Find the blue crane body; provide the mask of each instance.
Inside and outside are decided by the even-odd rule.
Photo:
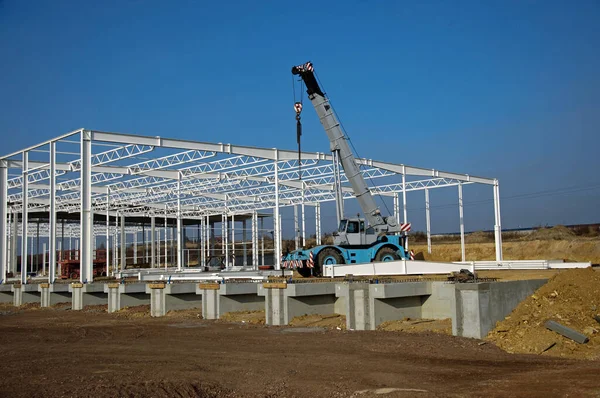
[[[313,64],[307,63],[292,67],[292,74],[300,76],[305,85],[308,96],[328,136],[335,164],[340,163],[364,214],[365,218],[343,218],[341,187],[338,179],[336,183],[336,198],[339,226],[334,235],[333,245],[321,245],[308,249],[304,248],[288,253],[282,258],[284,267],[295,267],[302,276],[320,276],[324,265],[364,263],[376,261],[392,261],[410,258],[407,246],[406,232],[410,230],[410,223],[397,223],[394,217],[383,217],[366,183],[337,118],[326,96],[321,89],[314,74]],[[294,105],[298,125],[298,141],[301,134],[300,120],[301,102]]]

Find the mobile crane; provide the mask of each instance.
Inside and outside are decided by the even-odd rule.
[[[304,64],[292,67],[292,74],[300,77],[304,83],[309,98],[330,141],[330,147],[334,160],[339,161],[366,218],[343,218],[341,207],[341,187],[338,183],[336,193],[339,224],[338,230],[334,234],[334,245],[322,245],[307,249],[303,248],[289,253],[283,257],[283,267],[295,267],[302,276],[321,276],[324,265],[362,263],[377,261],[392,261],[411,258],[405,249],[407,241],[406,232],[410,230],[410,223],[400,224],[392,217],[383,217],[366,183],[337,118],[327,97],[321,88],[314,74],[314,67],[310,61]],[[295,103],[296,119],[300,125],[301,103]]]

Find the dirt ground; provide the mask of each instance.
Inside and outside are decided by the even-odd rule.
[[[486,338],[509,352],[520,353],[531,353],[554,356],[600,360],[600,324],[593,316],[600,316],[600,273],[590,268],[565,270],[552,278],[532,295],[518,305],[511,314],[498,324]],[[546,328],[544,323],[550,319],[586,335],[590,340],[585,344],[578,344]]]
[[[263,325],[208,321],[193,317],[168,316],[161,318],[140,317],[134,318],[104,312],[72,311],[65,309],[17,309],[4,305],[0,311],[0,373],[0,397],[226,397],[441,397],[562,396],[591,397],[600,395],[600,361],[580,361],[536,355],[507,354],[490,343],[433,333],[374,332],[356,332],[318,327],[269,327]],[[123,311],[146,313],[140,308]]]
[[[416,319],[404,318],[406,319],[384,322],[377,327],[378,330],[414,333],[430,332],[446,334],[447,335],[452,335],[452,319],[446,319],[437,320],[433,319]]]
[[[346,316],[338,314],[334,314],[322,315],[314,314],[312,315],[305,315],[294,318],[289,322],[290,326],[302,327],[316,327],[340,330],[346,330]]]

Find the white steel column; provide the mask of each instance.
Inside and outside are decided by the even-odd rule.
[[[92,263],[92,256],[91,245],[93,222],[92,218],[91,189],[91,132],[83,130],[81,133],[81,170],[80,174],[81,180],[81,197],[80,238],[81,242],[80,265],[80,280],[82,283],[93,282]]]
[[[298,210],[298,206],[294,204],[293,208],[294,212],[294,226],[295,246],[295,250],[299,250],[299,225]]]
[[[316,228],[316,245],[321,245],[321,235],[322,237],[321,228],[321,222],[320,207],[320,203],[317,203],[315,207]]]
[[[167,236],[168,228],[167,209],[167,205],[165,205],[164,229],[164,253],[165,259],[164,257],[165,270],[168,266],[168,251]]]
[[[200,234],[198,238],[200,241],[200,256],[198,259],[198,266],[204,266],[205,264],[205,218],[203,215],[200,220]]]
[[[236,258],[235,249],[235,216],[232,212],[231,219],[231,236],[232,256],[232,266],[236,266],[235,256]]]
[[[8,235],[7,230],[8,202],[8,165],[6,160],[0,160],[0,283],[4,283],[6,277],[8,258],[7,247],[8,249],[7,239]]]
[[[242,244],[243,250],[243,262],[242,264],[244,267],[247,266],[247,221],[245,217],[242,221],[242,236],[243,246]]]
[[[229,220],[227,214],[224,214],[224,221],[223,225],[224,235],[222,238],[222,243],[224,247],[225,263],[226,269],[229,270],[230,263],[229,262]]]
[[[12,264],[12,239],[13,241],[12,234],[13,214],[12,210],[8,213],[8,220],[7,243],[7,255],[6,272],[11,272]]]
[[[399,203],[399,194],[398,192],[394,192],[393,201],[393,207],[394,217],[398,225],[400,222]]]
[[[148,243],[149,237],[148,239],[149,233],[149,231],[144,231],[145,247],[145,262],[148,263],[149,263],[148,248]]]
[[[407,223],[407,207],[406,186],[406,180],[405,167],[403,164],[402,169],[402,187],[403,209],[403,223]],[[409,240],[405,238],[404,243],[404,249],[407,250],[409,249]],[[405,237],[407,234],[407,232],[404,232]]]
[[[405,166],[402,166],[403,171],[402,176],[402,187],[403,207],[403,223],[407,223],[407,206],[406,187],[406,183]]]
[[[22,223],[21,246],[21,284],[27,284],[27,257],[28,253],[27,246],[27,232],[28,218],[28,152],[23,152],[22,155]]]
[[[225,231],[226,215],[224,214],[222,214],[221,221],[221,254],[224,255],[225,253],[225,243],[224,245],[225,239]]]
[[[46,275],[46,268],[47,254],[47,250],[46,243],[43,243],[42,246],[42,275]]]
[[[18,255],[17,251],[18,229],[18,223],[19,225],[18,217],[18,213],[13,211],[12,229],[11,246],[11,262],[10,271],[13,272],[13,275],[16,275],[17,271],[17,261]]]
[[[427,241],[428,253],[431,254],[431,237],[430,216],[430,206],[429,195],[429,191],[426,187],[425,191],[425,195],[426,217],[426,223]]]
[[[137,237],[138,239],[138,234],[137,225],[134,233],[133,234],[133,264],[136,265],[137,265],[137,254],[138,244]]]
[[[281,233],[279,201],[279,185],[278,162],[278,151],[276,148],[275,152],[274,171],[275,199],[274,218],[274,263],[276,271],[281,269]]]
[[[123,270],[126,268],[126,242],[125,221],[125,217],[122,213],[120,219],[120,269]]]
[[[30,245],[30,255],[29,253],[30,260],[31,272],[33,272],[34,268],[33,269],[34,263],[34,238],[32,235]]]
[[[462,183],[459,182],[458,186],[459,208],[460,226],[461,248],[461,258],[464,263],[465,260],[465,245],[464,226],[463,203],[463,196]]]
[[[177,268],[180,272],[183,264],[183,245],[182,232],[183,234],[182,227],[183,229],[182,223],[181,200],[181,173],[179,173],[177,181]]]
[[[257,212],[253,210],[252,217],[252,263],[253,269],[257,270],[258,264],[258,227]]]
[[[502,234],[500,206],[499,181],[495,179],[495,183],[493,187],[494,193],[494,201],[495,223],[495,241],[496,257],[496,261],[499,262],[503,261],[502,244]]]
[[[155,216],[153,213],[151,216],[151,220],[150,241],[150,260],[151,268],[155,268],[156,263],[155,262],[155,234],[156,230],[155,225]]]
[[[302,185],[303,186],[302,191],[301,215],[301,221],[302,231],[301,229],[302,237],[302,247],[305,248],[306,246],[306,232],[305,213],[304,192],[304,181]]]
[[[260,220],[261,248],[262,257],[261,260],[261,265],[265,266],[265,247],[264,242],[265,244],[264,233],[264,217],[261,217]]]

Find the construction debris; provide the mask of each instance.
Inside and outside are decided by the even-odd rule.
[[[588,342],[589,338],[582,334],[557,322],[549,320],[545,323],[545,327],[548,329],[558,333],[565,337],[566,337],[580,344],[584,344]]]

